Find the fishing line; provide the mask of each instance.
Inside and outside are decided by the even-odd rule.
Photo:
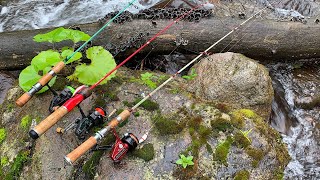
[[[202,4],[198,6],[194,8],[193,8],[175,20],[173,21],[163,29],[160,31],[150,39],[143,45],[139,48],[133,53],[109,72],[102,78],[97,82],[90,87],[90,90],[94,89],[97,85],[98,85],[120,67],[128,61],[145,47],[147,46],[160,35],[167,30],[173,25],[178,22],[187,15],[189,14],[196,9],[204,5],[205,4]]]
[[[90,87],[84,86],[84,85],[77,88],[75,92],[74,96],[69,99],[61,106],[57,109],[45,119],[39,123],[36,127],[29,131],[29,135],[34,139],[38,138],[55,124],[64,116],[69,112],[75,107],[79,105],[81,102],[92,94],[92,90],[97,86],[110,75],[128,61],[145,47],[147,46],[160,35],[167,30],[173,25],[189,14],[196,9],[204,5],[199,5],[180,16],[175,20],[171,22],[171,23],[161,30],[133,53],[109,72],[97,82]]]
[[[76,161],[76,160],[90,149],[97,144],[98,140],[102,139],[105,135],[107,132],[116,127],[120,123],[125,120],[128,119],[132,112],[137,108],[145,101],[174,78],[184,70],[191,65],[201,57],[202,55],[207,54],[210,49],[211,49],[227,37],[253,18],[257,15],[261,13],[265,8],[263,8],[263,9],[256,13],[236,27],[231,31],[217,41],[213,44],[182,68],[169,78],[140,101],[130,109],[125,110],[121,112],[118,116],[109,122],[107,126],[96,133],[95,136],[92,136],[66,156],[65,155],[65,160],[69,163],[71,164]]]
[[[137,0],[133,0],[126,6],[120,11],[93,35],[74,52],[69,56],[68,56],[62,61],[57,63],[46,75],[42,76],[38,82],[32,86],[32,88],[28,91],[23,94],[20,98],[16,100],[16,105],[20,107],[24,106],[31,98],[31,97],[39,91],[58,73],[63,69],[68,61],[78,52],[83,48],[90,42],[101,32],[108,26],[120,15]]]

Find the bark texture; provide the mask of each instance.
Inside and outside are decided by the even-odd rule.
[[[240,53],[260,61],[279,60],[291,60],[309,58],[320,58],[320,38],[319,34],[320,28],[320,24],[315,23],[313,19],[309,19],[306,24],[298,22],[279,22],[272,20],[256,19],[246,24],[212,49],[213,53],[229,51]],[[179,47],[175,50],[186,53],[197,53],[203,51],[208,47],[226,34],[233,28],[237,26],[245,20],[237,18],[212,18],[208,19],[203,19],[199,22],[180,21],[159,37],[140,53],[148,53],[153,48],[151,54],[168,54],[180,43]],[[38,30],[30,30],[0,33],[0,70],[7,69],[18,69],[27,66],[35,55],[41,51],[52,48],[52,44],[46,43],[37,43],[32,40],[32,37],[40,33],[46,33],[52,29],[40,29]],[[145,42],[171,22],[167,20],[157,20],[152,22],[149,20],[135,20],[122,24],[113,24],[101,33],[93,42],[94,45],[100,45],[110,49],[115,48],[121,49],[127,44],[136,44],[133,39],[130,43],[130,38],[136,36],[140,33],[149,34],[140,41]],[[103,25],[97,23],[78,25],[85,32],[92,35]],[[129,47],[125,51],[118,53],[116,59],[121,61],[135,49]],[[54,48],[59,48],[68,45],[72,45],[72,42],[56,43]]]

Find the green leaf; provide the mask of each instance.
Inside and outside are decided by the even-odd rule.
[[[75,71],[72,75],[67,78],[71,79],[76,79],[80,82],[87,85],[91,85],[95,83],[99,80],[107,73],[117,66],[114,59],[110,53],[102,47],[100,46],[95,46],[90,48],[89,48],[86,53],[87,53],[87,58],[92,60],[90,65],[82,64],[77,66]],[[105,83],[113,77],[115,76],[115,71],[114,73],[110,75],[107,79],[102,82],[101,84]]]
[[[72,58],[68,60],[66,64],[68,64],[78,60],[81,58],[82,58],[82,54],[78,52],[72,57]],[[74,51],[69,49],[65,49],[67,50],[63,50],[61,54],[61,55],[63,58],[64,59],[72,54]]]
[[[189,156],[185,159],[188,161],[192,161],[193,157],[194,156]]]
[[[19,76],[19,86],[25,91],[26,91],[30,90],[32,86],[38,82],[41,77],[38,73],[41,70],[43,70],[43,74],[45,74],[51,69],[50,67],[46,67],[43,69],[38,70],[33,66],[31,65],[29,66],[23,70],[22,71]],[[42,93],[49,89],[46,86],[42,88],[38,93]],[[49,83],[50,87],[51,86],[55,83],[56,77],[54,77]]]
[[[35,36],[34,36],[33,40],[37,42],[49,42],[51,43],[60,42],[64,40],[71,40],[75,43],[79,42],[80,41],[86,41],[91,38],[90,37],[89,35],[83,32],[76,30],[70,29],[66,29],[62,27],[61,27],[44,34],[39,34]]]
[[[182,164],[183,168],[186,168],[188,164],[186,163],[184,163]]]
[[[50,67],[54,65],[60,61],[61,61],[60,54],[51,50],[46,50],[48,51],[43,51],[41,52],[36,56],[32,59],[31,64],[34,67],[36,71],[44,70],[46,67]]]
[[[183,160],[182,159],[178,159],[176,162],[176,164],[182,164],[183,162]]]

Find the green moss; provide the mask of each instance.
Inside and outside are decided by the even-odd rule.
[[[251,147],[247,147],[249,148],[245,148],[247,149],[245,150],[247,154],[251,157],[252,157],[253,161],[252,160],[252,165],[254,168],[258,167],[259,163],[263,158],[265,154],[262,150],[255,148]]]
[[[239,148],[245,148],[249,146],[250,144],[251,146],[251,142],[248,139],[248,138],[244,136],[244,134],[238,131],[238,132],[235,133],[234,138],[234,144]]]
[[[20,126],[23,130],[28,130],[32,122],[32,119],[30,115],[27,115],[25,116],[21,119]]]
[[[8,164],[9,162],[9,161],[8,157],[5,156],[1,158],[1,165],[2,167]]]
[[[226,119],[220,117],[218,118],[217,118],[211,121],[211,125],[212,129],[218,131],[222,131],[224,132],[230,129],[231,130],[233,129],[230,121]]]
[[[142,148],[134,150],[133,153],[133,155],[142,159],[145,161],[149,161],[153,159],[154,157],[154,153],[155,155],[153,144],[149,143],[147,144],[145,144]]]
[[[14,160],[14,161],[10,168],[9,172],[5,177],[6,180],[18,179],[20,175],[21,171],[22,170],[24,165],[30,158],[28,157],[30,152],[28,151],[20,151]]]
[[[174,134],[178,134],[179,133],[184,129],[185,125],[182,121],[181,123],[180,121],[176,115],[174,115],[171,117],[165,117],[163,116],[159,113],[158,113],[152,117],[152,120],[155,124],[156,129],[160,132],[160,135]]]
[[[250,176],[250,175],[249,171],[245,170],[240,170],[242,171],[238,171],[235,176],[234,179],[235,180],[249,180]]]
[[[277,159],[279,163],[279,167],[281,167],[281,170],[285,170],[284,169],[290,161],[291,159],[290,155],[289,155],[285,145],[284,144],[280,144],[275,147]]]
[[[102,156],[104,152],[105,151],[96,151],[92,154],[91,158],[87,161],[85,163],[82,167],[82,169],[88,179],[93,179],[95,175],[97,165],[98,165]],[[113,143],[115,139],[113,135],[114,134],[109,133],[103,140],[104,141],[100,144],[103,145],[109,145]]]
[[[8,112],[12,112],[13,108],[14,108],[14,104],[10,103],[7,105]]]
[[[189,133],[192,137],[194,135],[195,131],[196,130],[192,127],[189,127]]]
[[[140,115],[140,113],[139,112],[135,112],[132,114],[136,117],[139,117]]]
[[[274,175],[273,179],[278,180],[283,180],[284,178],[284,173],[282,168],[278,168],[280,169],[276,169],[274,172]]]
[[[253,111],[249,109],[240,109],[238,112],[242,113],[244,116],[251,119],[256,117],[257,116],[254,111]]]
[[[226,137],[228,138],[224,141],[219,143],[216,148],[215,151],[214,156],[214,160],[220,161],[221,162],[226,165],[227,165],[227,158],[229,151],[230,148],[232,143],[233,142],[232,137]]]
[[[154,111],[159,109],[159,105],[155,102],[148,99],[144,102],[140,105],[140,106],[149,111]],[[134,103],[135,104],[136,104],[142,100],[143,99],[139,98],[135,100]]]
[[[6,129],[4,128],[0,128],[0,144],[5,140],[6,136]]]
[[[202,121],[203,121],[201,116],[195,116],[197,117],[192,117],[188,122],[188,126],[191,127],[195,128],[193,129],[198,129]]]

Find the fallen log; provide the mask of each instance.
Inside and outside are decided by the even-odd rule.
[[[319,34],[320,30],[320,24],[315,23],[311,18],[306,24],[298,22],[279,22],[272,20],[266,20],[256,19],[238,30],[214,48],[212,52],[219,52],[223,49],[227,51],[232,47],[231,51],[240,53],[263,62],[271,60],[275,61],[284,60],[293,60],[320,57],[320,38]],[[197,52],[201,52],[227,33],[233,28],[239,25],[244,20],[237,18],[215,18],[203,19],[199,22],[192,22],[184,21],[180,22],[158,38],[147,48],[140,53],[148,53],[153,46],[152,54],[167,54],[177,47],[177,41],[183,40],[188,43],[179,46],[176,50],[184,53]],[[40,51],[52,48],[52,44],[46,43],[37,43],[33,41],[33,36],[40,33],[46,33],[54,28],[30,30],[0,33],[0,70],[20,69],[30,64],[31,59]],[[140,33],[148,33],[147,37],[143,38],[143,41],[151,37],[168,24],[169,20],[154,20],[156,21],[134,19],[133,21],[122,24],[113,24],[105,30],[94,40],[93,44],[106,47],[107,49],[111,47],[119,49],[128,43],[128,40]],[[92,23],[80,25],[81,30],[91,35],[95,33],[102,25],[98,23]],[[116,58],[119,62],[135,48],[130,48],[125,51],[118,54]],[[54,46],[58,48],[68,45],[72,45],[71,42],[56,43]]]

